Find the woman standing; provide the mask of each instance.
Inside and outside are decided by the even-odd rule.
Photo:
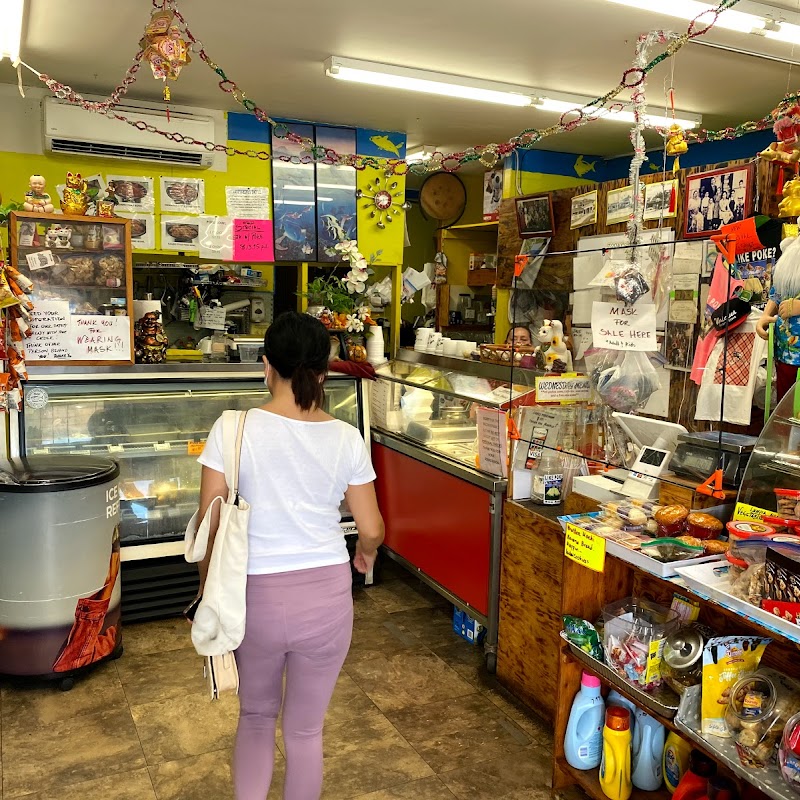
[[[265,335],[265,382],[271,393],[271,401],[247,414],[240,463],[240,493],[251,506],[248,539],[247,619],[244,638],[236,654],[240,678],[240,714],[233,759],[236,800],[265,800],[272,778],[277,718],[282,709],[282,729],[286,747],[285,800],[316,800],[321,794],[323,764],[322,731],[325,714],[351,641],[353,619],[352,586],[349,558],[340,526],[340,504],[345,497],[359,531],[354,567],[364,574],[371,570],[385,532],[373,485],[375,476],[364,441],[357,429],[323,412],[323,388],[330,346],[328,333],[319,320],[290,311],[279,316]],[[201,518],[215,496],[227,496],[223,457],[222,422],[216,421],[199,462],[203,465],[200,504]],[[200,566],[202,591],[212,548]],[[210,530],[217,530],[219,504]]]

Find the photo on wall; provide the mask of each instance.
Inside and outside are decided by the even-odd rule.
[[[609,190],[607,194],[606,225],[608,225],[626,222],[631,218],[634,210],[634,192],[632,186],[628,186],[617,189]]]
[[[691,371],[693,359],[694,331],[694,324],[681,322],[667,321],[665,329],[665,350],[664,354],[667,362],[665,366],[669,369],[687,372]]]
[[[109,185],[113,185],[114,198],[117,200],[116,211],[145,212],[151,212],[155,210],[154,179],[145,177],[106,174],[106,179]]]
[[[727,168],[687,176],[684,204],[685,209],[683,231],[684,238],[708,238],[724,225],[742,220],[750,215],[752,203],[754,174],[751,164],[739,167]]]
[[[189,178],[161,177],[160,181],[161,193],[161,211],[166,212],[173,212],[191,214],[203,214],[205,210],[204,179]]]
[[[644,203],[643,220],[656,220],[675,217],[677,213],[678,193],[678,180],[674,180],[644,184]]]
[[[597,216],[598,190],[593,191],[573,197],[571,203],[571,213],[570,228],[574,229],[597,223]]]
[[[488,170],[484,174],[483,211],[483,221],[495,221],[499,219],[499,211],[503,193],[503,169]]]
[[[554,221],[551,196],[547,195],[521,197],[516,199],[516,212],[519,236],[524,239],[535,237],[552,236],[554,229]]]
[[[131,219],[131,245],[134,250],[151,250],[156,249],[155,224],[155,219],[153,214],[132,212],[118,212],[118,216]]]
[[[161,216],[161,240],[160,249],[175,251],[199,251],[199,220],[195,217]]]

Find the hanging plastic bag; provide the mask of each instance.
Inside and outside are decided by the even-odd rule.
[[[629,413],[644,405],[653,393],[660,388],[660,382],[656,371],[645,352],[634,351],[625,353],[621,363],[604,370],[597,376],[597,390],[604,402],[616,411]]]

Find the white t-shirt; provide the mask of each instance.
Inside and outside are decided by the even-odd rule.
[[[239,494],[250,504],[248,574],[268,574],[342,564],[349,561],[345,540],[340,527],[340,506],[348,486],[369,483],[375,476],[364,440],[357,428],[338,420],[313,422],[291,419],[257,408],[248,413],[243,439],[240,468]],[[224,474],[224,461],[222,451],[222,423],[220,417],[211,429],[203,452],[198,462]]]

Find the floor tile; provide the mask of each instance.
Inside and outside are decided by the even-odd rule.
[[[369,589],[370,598],[387,612],[395,612],[421,608],[429,608],[434,606],[436,602],[418,581],[410,582],[398,580],[379,584]]]
[[[132,771],[147,766],[130,712],[126,708],[83,714],[41,726],[18,717],[14,723],[4,723],[2,745],[3,777],[3,800],[7,800],[35,792],[50,792],[73,784]]]
[[[475,688],[464,681],[440,659],[428,650],[414,650],[357,662],[347,666],[347,672],[382,712],[396,711],[411,706],[421,705],[449,697],[454,702],[460,697],[475,692]]]
[[[529,797],[532,790],[549,791],[552,767],[551,756],[540,748],[534,747],[521,751],[512,751],[486,761],[477,758],[466,761],[457,769],[441,773],[439,777],[458,800],[485,800],[506,799],[515,794],[519,797]]]
[[[203,675],[203,660],[193,648],[138,655],[125,653],[117,663],[117,671],[128,702],[134,706],[195,693],[203,694],[207,698],[207,685]]]
[[[359,795],[404,784],[419,778],[432,777],[433,771],[383,715],[373,715],[363,718],[357,725],[349,722],[326,727],[324,738],[324,780],[323,799],[328,800],[349,800]]]
[[[399,786],[381,790],[360,796],[353,800],[454,800],[454,796],[439,777],[435,776],[410,782]]]
[[[475,762],[487,761],[508,754],[521,753],[530,747],[533,740],[481,694],[471,694],[460,698],[451,698],[394,712],[387,712],[388,719],[437,773],[451,770]]]
[[[326,726],[334,725],[349,721],[357,721],[366,715],[379,714],[380,712],[367,695],[349,675],[342,672],[338,678],[334,694],[328,709],[325,722]]]
[[[382,656],[389,656],[409,650],[421,650],[422,646],[419,640],[403,630],[391,620],[391,614],[386,614],[380,618],[361,618],[354,626],[352,643],[345,664],[346,669],[352,664]]]
[[[496,685],[496,679],[486,671],[484,650],[482,646],[470,644],[452,633],[452,637],[445,638],[440,635],[438,645],[432,642],[429,645],[434,653],[458,673],[461,678],[477,688]]]
[[[27,727],[49,724],[81,715],[117,709],[127,710],[127,702],[114,662],[106,662],[76,679],[74,689],[63,693],[56,683],[36,681],[14,682],[5,682],[0,690],[2,701],[0,716],[10,725],[22,720]]]
[[[185,696],[133,706],[131,710],[147,761],[147,765],[153,766],[160,763],[203,754],[232,747],[238,718],[238,697],[227,695],[212,703],[206,695],[192,694]]]
[[[492,679],[495,685],[488,685],[481,689],[482,694],[486,697],[510,719],[530,736],[534,741],[547,748],[552,748],[553,738],[553,724],[545,721],[534,712],[528,708],[510,692]]]
[[[440,607],[429,607],[391,613],[389,620],[430,648],[436,647],[451,643],[456,644],[460,643],[467,647],[471,647],[454,633],[452,627],[452,608],[444,609]]]
[[[130,772],[108,776],[94,780],[66,786],[60,786],[48,791],[25,795],[23,800],[87,800],[87,798],[98,798],[98,800],[157,800],[147,769],[140,769]]]
[[[126,625],[123,629],[124,655],[140,655],[188,648],[192,648],[190,626],[183,617]]]

